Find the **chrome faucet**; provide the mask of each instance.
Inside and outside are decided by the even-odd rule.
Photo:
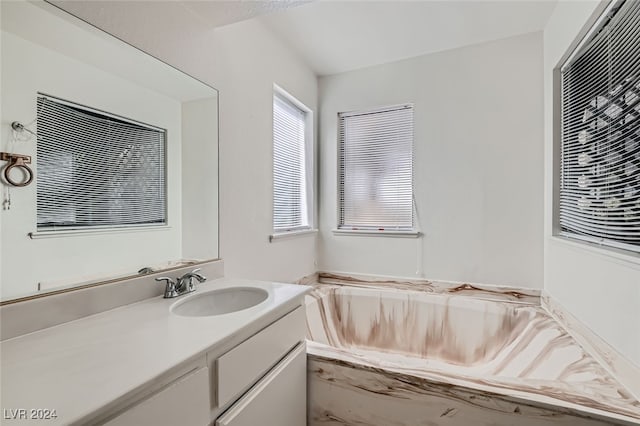
[[[176,290],[176,281],[173,279],[169,277],[160,277],[154,279],[159,282],[166,281],[166,285],[164,294],[164,298],[172,298],[176,297],[180,295]]]
[[[205,282],[207,278],[199,273],[201,269],[198,268],[178,278],[176,288],[182,294],[188,292],[196,291],[195,284],[193,281],[194,279],[201,283]]]
[[[206,281],[206,277],[200,274],[200,269],[198,268],[181,276],[175,280],[169,277],[161,277],[154,279],[158,282],[165,281],[166,285],[164,294],[164,298],[174,298],[184,294],[192,292],[196,290],[194,279],[201,283]]]

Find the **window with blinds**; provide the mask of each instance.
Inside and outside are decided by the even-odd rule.
[[[344,113],[339,113],[339,220],[338,229],[348,230],[405,231],[413,231],[413,105],[402,105],[367,111]]]
[[[298,102],[276,89],[273,100],[273,227],[274,233],[282,233],[307,229],[311,228],[310,211],[310,167],[308,143],[308,109],[302,108]]]
[[[561,68],[562,93],[561,160],[559,206],[560,234],[613,247],[640,252],[640,1],[621,1],[614,4],[585,41]]]
[[[166,175],[166,131],[52,97],[37,96],[37,229],[43,231],[54,230],[110,228],[166,224],[167,218]]]

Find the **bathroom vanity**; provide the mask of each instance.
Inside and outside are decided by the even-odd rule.
[[[32,424],[185,425],[248,426],[258,424],[280,426],[297,426],[306,424],[306,388],[305,313],[301,302],[309,288],[302,286],[243,280],[219,279],[200,285],[193,295],[174,299],[154,298],[4,341],[0,345],[2,360],[2,396],[3,424]],[[252,289],[266,292],[266,299],[252,307],[233,312],[215,315],[182,316],[172,311],[177,307],[211,292],[232,291],[239,288],[242,292]],[[50,417],[45,422],[40,418],[46,414]]]

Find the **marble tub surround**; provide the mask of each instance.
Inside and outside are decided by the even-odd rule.
[[[433,290],[430,282],[415,290],[408,290],[396,282],[370,283],[358,281],[356,287],[347,285],[339,278],[340,284],[318,283],[307,299],[308,350],[311,359],[335,363],[361,372],[339,372],[345,377],[374,371],[376,375],[399,375],[397,381],[414,387],[426,382],[431,386],[455,386],[476,392],[481,391],[490,400],[493,394],[501,397],[480,411],[490,410],[492,404],[501,407],[506,397],[511,402],[531,407],[536,414],[528,420],[562,416],[573,416],[574,424],[582,424],[579,419],[592,419],[600,424],[640,424],[640,401],[618,381],[593,357],[544,309],[536,303],[535,296],[530,294],[519,298],[510,291],[486,294],[478,287],[451,292],[446,285],[442,291]],[[398,398],[391,388],[384,398],[369,386],[377,380],[367,376],[363,382],[351,383],[347,392],[365,392],[379,399]],[[310,369],[310,403],[313,410],[331,409],[315,398],[313,380],[328,381],[339,379],[313,378],[314,372]],[[375,425],[385,422],[352,418],[334,424],[355,424],[359,421]],[[544,424],[548,423],[522,423],[511,418],[511,422],[486,424]],[[524,411],[521,407],[511,412],[522,416]],[[464,424],[439,422],[423,424]],[[398,422],[385,424],[415,424]],[[469,292],[482,294],[480,298]]]
[[[542,306],[545,310],[568,331],[571,336],[595,358],[614,377],[621,383],[638,399],[640,399],[640,367],[635,365],[623,356],[591,330],[578,320],[567,310],[553,299],[544,291],[541,297]],[[640,331],[636,328],[631,327],[630,338],[640,339]]]
[[[539,305],[541,292],[536,289],[513,287],[498,286],[483,284],[460,282],[405,278],[371,276],[367,275],[324,272],[319,272],[297,280],[299,284],[313,285],[319,283],[353,287],[382,288],[399,290],[420,291],[435,294],[444,294],[470,296],[480,299],[525,303]]]
[[[35,408],[56,409],[57,418],[45,424],[100,424],[108,413],[125,404],[134,403],[142,390],[159,378],[210,353],[218,356],[297,307],[309,287],[275,283],[221,278],[201,284],[197,292],[235,287],[261,287],[269,293],[265,302],[244,310],[224,315],[205,317],[183,317],[171,314],[170,307],[179,299],[163,299],[161,296],[0,342],[2,409]],[[21,424],[29,422],[12,421],[8,424]]]
[[[149,274],[137,276],[133,278],[115,280],[104,284],[95,284],[80,288],[72,288],[62,291],[43,295],[33,298],[3,302],[0,306],[0,340],[4,340],[75,320],[119,307],[125,305],[162,295],[164,291],[164,284],[155,281],[156,277],[164,276],[177,277],[196,268],[201,268],[203,274],[209,280],[214,280],[224,276],[224,262],[220,260],[214,260]]]
[[[308,426],[344,426],[348,425],[389,426],[443,425],[454,426],[608,426],[615,424],[606,419],[578,414],[567,408],[548,407],[543,404],[529,404],[526,400],[449,384],[354,363],[311,355],[308,359],[309,407]]]

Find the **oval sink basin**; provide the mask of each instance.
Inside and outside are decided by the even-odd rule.
[[[179,301],[171,307],[171,312],[176,315],[192,317],[211,316],[226,314],[243,310],[257,305],[267,299],[268,293],[265,289],[250,287],[235,287],[216,290],[194,295],[183,301]]]

